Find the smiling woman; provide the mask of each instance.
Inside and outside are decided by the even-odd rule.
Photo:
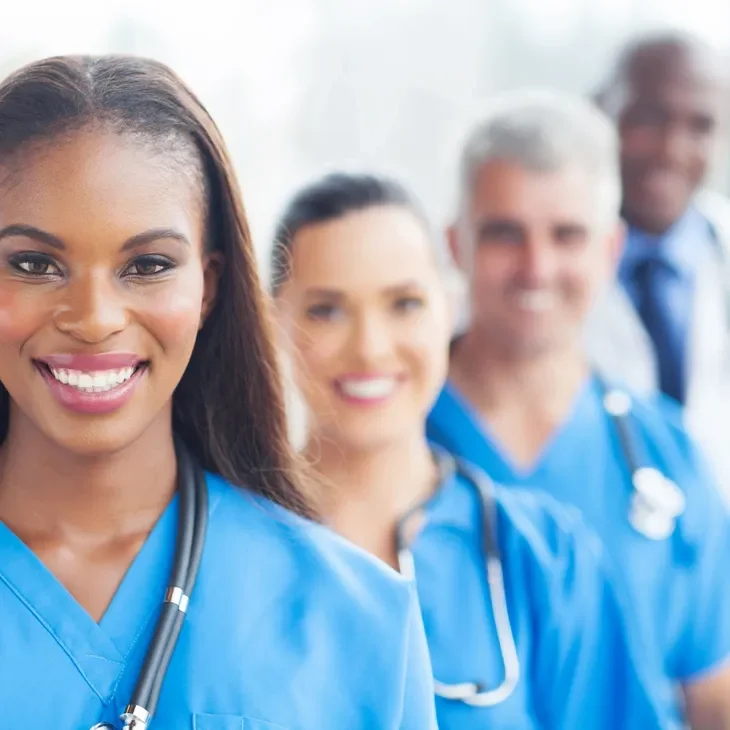
[[[119,57],[49,59],[24,68],[0,85],[0,621],[0,706],[8,726],[84,730],[90,727],[333,730],[419,730],[433,726],[429,662],[415,596],[397,577],[311,521],[314,511],[288,446],[280,388],[246,220],[227,154],[217,129],[201,105],[169,69],[152,61]]]

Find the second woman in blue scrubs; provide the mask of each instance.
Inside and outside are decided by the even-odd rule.
[[[273,285],[280,320],[293,362],[295,380],[306,401],[309,431],[306,453],[330,487],[323,515],[332,528],[397,568],[396,525],[413,506],[425,502],[424,510],[407,524],[419,596],[436,680],[450,684],[479,680],[487,691],[504,682],[504,667],[495,628],[495,610],[486,583],[481,504],[472,484],[457,475],[442,482],[425,434],[425,418],[445,379],[451,322],[447,291],[422,217],[400,186],[378,178],[334,175],[303,190],[291,202],[280,222],[273,253]],[[502,554],[507,603],[522,674],[513,692],[495,707],[471,707],[459,701],[436,698],[440,728],[465,730],[510,728],[643,730],[668,727],[651,658],[645,655],[607,575],[601,546],[572,510],[560,507],[548,497],[497,492],[497,535]]]

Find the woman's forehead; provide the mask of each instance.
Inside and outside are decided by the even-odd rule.
[[[141,144],[128,137],[115,134],[88,131],[33,148],[13,161],[14,169],[10,171],[11,182],[0,190],[0,225],[21,224],[34,225],[61,237],[77,235],[80,229],[92,230],[98,226],[115,227],[131,231],[163,226],[187,228],[191,232],[200,227],[203,206],[199,186],[194,183],[194,175],[185,175],[161,153],[155,154],[148,145]]]
[[[420,273],[429,273],[434,264],[428,233],[419,219],[406,209],[393,206],[384,206],[355,212],[331,221],[306,226],[295,235],[292,253],[293,276],[304,278],[341,277],[377,280],[399,278],[403,272],[412,278]]]

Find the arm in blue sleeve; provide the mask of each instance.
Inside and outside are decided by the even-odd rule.
[[[535,683],[538,707],[537,712],[545,727],[554,730],[616,730],[655,730],[671,727],[674,710],[673,688],[662,672],[660,657],[651,657],[643,646],[626,599],[619,595],[618,582],[612,580],[602,545],[594,533],[587,528],[577,513],[567,511],[558,517],[549,550],[542,553],[536,576],[536,606],[550,613],[535,624],[541,627],[537,641],[538,655],[535,659]]]
[[[414,586],[411,586],[411,595],[405,648],[406,652],[403,701],[403,707],[399,730],[437,730],[432,669],[419,605]]]
[[[687,514],[680,519],[679,537],[694,549],[692,572],[692,613],[683,639],[677,672],[682,682],[691,682],[727,663],[730,658],[730,581],[726,570],[730,556],[730,515],[703,459],[694,445],[688,440],[689,456],[695,487],[688,495]]]

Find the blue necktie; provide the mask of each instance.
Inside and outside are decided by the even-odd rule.
[[[634,278],[636,288],[638,313],[654,345],[659,373],[659,384],[662,391],[683,405],[685,398],[685,341],[682,323],[673,311],[670,292],[677,283],[677,272],[666,262],[660,259],[652,258],[641,262],[635,267]]]

